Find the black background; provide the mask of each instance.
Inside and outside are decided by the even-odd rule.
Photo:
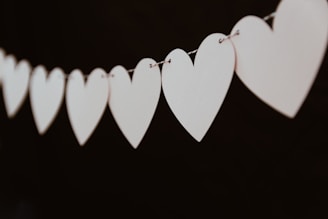
[[[162,95],[152,123],[138,149],[134,150],[121,133],[107,108],[97,129],[84,147],[79,147],[70,126],[64,104],[54,123],[44,137],[38,135],[34,124],[28,99],[15,118],[11,120],[6,117],[2,96],[0,102],[0,218],[161,218],[328,218],[328,136],[328,61],[326,57],[311,91],[303,106],[294,120],[287,119],[257,99],[235,75],[229,92],[219,113],[203,141],[199,144],[186,132],[175,118]],[[274,11],[279,1],[248,0],[184,1],[165,0],[151,1],[107,1],[103,0],[85,1],[46,1],[0,0],[0,46],[19,59],[27,58],[33,66],[44,64],[48,70],[60,65],[67,74],[77,67],[87,74],[96,67],[102,67],[108,72],[116,65],[120,64],[132,69],[142,57],[150,57],[160,61],[172,50],[178,47],[188,51],[195,50],[206,36],[215,32],[229,33],[234,24],[242,17],[251,14],[262,17]]]

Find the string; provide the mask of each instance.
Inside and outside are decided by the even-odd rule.
[[[238,30],[236,30],[236,32],[226,36],[225,38],[219,39],[219,43],[221,43],[227,39],[231,39],[229,38],[236,36],[240,34],[240,31]],[[163,60],[158,62],[154,64],[151,64],[150,66],[151,68],[157,66],[159,66],[166,63],[170,63],[171,61],[172,60],[165,61],[167,60]],[[272,12],[272,13],[264,17],[263,18],[264,21],[268,21],[274,18],[276,14],[276,12]],[[197,53],[198,49],[196,49],[186,53],[189,55],[191,55]],[[136,70],[134,69],[136,68],[127,70],[129,72],[127,73],[132,73]]]
[[[263,20],[267,21],[274,18],[276,16],[276,12],[272,12],[272,13],[264,17]]]

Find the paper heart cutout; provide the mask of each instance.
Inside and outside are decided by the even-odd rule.
[[[0,86],[2,83],[2,79],[3,71],[2,69],[4,64],[5,54],[4,50],[0,48]]]
[[[30,100],[32,112],[38,132],[42,135],[46,132],[54,120],[58,112],[63,101],[64,96],[65,84],[65,76],[63,72],[60,68],[56,68],[52,70],[48,76],[47,70],[43,66],[39,66],[34,69],[30,81],[30,87],[29,91],[30,95]]]
[[[231,38],[235,47],[237,60],[236,65],[236,71],[238,76],[249,89],[258,97],[267,104],[284,115],[291,118],[295,117],[309,92],[315,79],[324,55],[327,46],[328,32],[328,8],[326,0],[306,1],[308,0],[285,0],[280,3],[273,24],[273,31],[262,19],[252,16],[248,16],[240,20],[233,29],[232,33],[239,29],[241,35]]]
[[[3,71],[2,80],[3,90],[3,94],[5,106],[6,111],[9,118],[13,118],[16,114],[22,105],[28,93],[29,77],[30,77],[31,67],[29,63],[25,60],[20,60],[16,66],[17,61],[16,61],[15,57],[11,56],[7,56],[4,60],[2,69]]]
[[[200,142],[203,138],[213,122],[224,100],[230,85],[233,75],[235,61],[234,50],[232,45],[228,39],[219,44],[219,40],[226,37],[224,34],[210,34],[201,44],[195,57],[194,66],[191,59],[187,53],[180,49],[173,50],[165,59],[172,61],[163,65],[162,72],[162,85],[164,94],[170,108],[178,120],[189,133],[193,137]]]
[[[109,106],[113,116],[120,129],[131,145],[135,148],[137,148],[144,136],[150,124],[158,104],[161,90],[161,78],[159,66],[149,67],[157,62],[151,59],[142,59],[137,65],[133,75],[132,81],[126,69],[120,65],[111,70],[109,80],[110,93],[109,102]]]
[[[90,137],[94,131],[100,120],[106,108],[108,97],[108,93],[109,91],[108,86],[107,75],[105,71],[98,68],[93,70],[89,76],[85,84],[83,73],[79,70],[74,70],[70,75],[67,83],[66,92],[66,103],[68,114],[69,119],[74,133],[80,145],[83,146]]]

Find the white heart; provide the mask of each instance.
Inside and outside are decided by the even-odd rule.
[[[73,130],[76,137],[80,145],[83,146],[90,137],[94,131],[100,120],[106,108],[108,97],[108,91],[109,93],[107,75],[105,71],[101,69],[97,68],[91,72],[91,73],[88,77],[86,84],[85,83],[83,73],[79,70],[74,70],[70,75],[67,83],[66,92],[66,103],[68,114],[69,119]]]
[[[194,64],[187,53],[180,49],[173,50],[165,59],[172,61],[163,65],[162,74],[162,84],[165,97],[171,109],[176,117],[182,125],[189,133],[193,137],[198,141],[202,140],[216,116],[223,102],[229,88],[233,75],[235,61],[234,50],[232,45],[229,40],[225,40],[222,44],[218,41],[226,36],[222,34],[211,34],[201,44],[196,55]]]
[[[233,29],[232,33],[239,29],[240,35],[232,38],[236,51],[237,60],[236,67],[236,71],[239,77],[248,88],[265,103],[286,116],[292,118],[296,115],[304,101],[315,79],[324,55],[326,49],[328,36],[328,8],[326,0],[316,0],[312,1],[304,0],[285,0],[279,5],[273,25],[273,31],[262,19],[252,16],[248,16],[240,20]]]
[[[4,59],[3,66],[3,73],[2,78],[3,88],[3,92],[5,107],[7,114],[9,118],[13,118],[23,104],[28,92],[29,79],[31,70],[30,64],[26,60],[21,60],[16,66],[17,60],[12,56],[8,56]]]
[[[4,65],[5,53],[3,49],[1,47],[0,49],[0,86],[2,82],[3,69],[2,71],[2,69]]]
[[[120,129],[131,145],[135,148],[137,148],[144,136],[150,124],[158,104],[161,90],[161,81],[160,70],[158,66],[150,67],[150,65],[154,65],[156,62],[151,59],[143,59],[138,64],[134,72],[132,82],[129,75],[129,74],[125,68],[119,65],[111,70],[109,80],[110,93],[109,102],[109,106],[113,116]]]
[[[39,134],[44,134],[48,129],[54,120],[59,110],[63,100],[64,96],[65,82],[65,78],[64,74],[62,70],[58,68],[53,69],[48,76],[47,70],[42,66],[37,66],[34,70],[31,76],[29,94],[30,92],[30,100],[32,112]]]

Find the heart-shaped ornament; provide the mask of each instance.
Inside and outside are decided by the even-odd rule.
[[[135,148],[137,148],[144,136],[150,124],[158,104],[161,90],[161,79],[160,70],[155,61],[151,59],[143,59],[138,64],[134,72],[132,81],[126,69],[121,66],[114,67],[111,71],[109,77],[109,85],[110,91],[109,102],[109,106],[113,116],[120,129],[131,145]]]
[[[63,101],[64,96],[65,82],[65,76],[63,72],[60,68],[56,68],[51,71],[49,75],[46,69],[42,66],[37,66],[34,70],[31,77],[30,84],[29,95],[30,93],[30,100],[32,112],[38,132],[42,135],[46,132],[54,120],[58,112]]]
[[[23,104],[28,92],[29,78],[30,78],[31,68],[30,64],[26,60],[22,60],[17,63],[16,58],[12,56],[8,56],[4,59],[2,71],[3,70],[2,80],[3,90],[3,94],[5,106],[6,111],[9,118],[13,118]]]
[[[3,69],[2,71],[2,69],[4,65],[5,54],[4,50],[0,48],[0,86],[2,82]]]
[[[295,117],[309,92],[317,74],[327,46],[328,32],[328,6],[326,0],[283,0],[280,4],[277,10],[273,25],[273,31],[262,19],[252,16],[248,16],[240,20],[233,29],[232,34],[239,29],[240,35],[232,38],[233,43],[235,47],[237,60],[236,65],[236,71],[239,77],[248,88],[258,97],[267,104],[284,115],[291,118]]]
[[[227,37],[224,34],[210,34],[201,44],[195,58],[194,64],[187,53],[180,49],[173,50],[164,60],[171,61],[164,64],[162,70],[162,85],[164,94],[170,108],[178,120],[194,139],[200,142],[203,138],[210,127],[218,112],[224,100],[230,85],[232,79],[235,62],[234,50],[230,41],[226,40],[219,44],[219,40]]]
[[[108,91],[109,93],[107,75],[105,71],[98,68],[94,70],[89,74],[86,84],[83,75],[80,70],[74,70],[70,75],[67,83],[66,92],[66,103],[68,115],[73,131],[80,145],[83,146],[90,137],[94,131],[100,120],[106,108],[108,99]]]

